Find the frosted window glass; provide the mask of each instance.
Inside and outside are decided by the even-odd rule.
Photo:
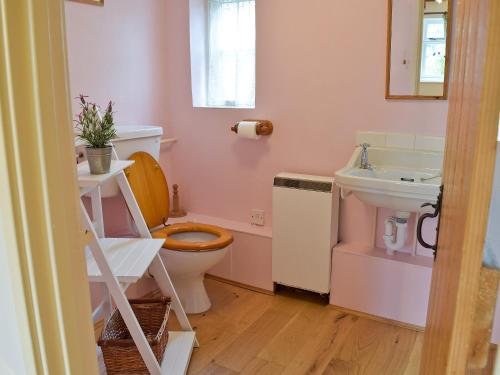
[[[206,86],[207,92],[207,106],[214,107],[230,107],[255,108],[255,0],[208,0],[208,67],[207,78],[208,82]]]

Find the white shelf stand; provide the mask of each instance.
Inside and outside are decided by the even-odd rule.
[[[78,166],[78,180],[80,188],[80,197],[87,194],[91,197],[93,222],[90,218],[82,201],[81,204],[82,219],[86,230],[91,233],[93,238],[87,249],[87,268],[89,281],[104,283],[105,297],[93,314],[94,320],[103,315],[106,320],[111,312],[111,302],[109,296],[114,300],[151,375],[181,375],[186,373],[194,345],[198,347],[198,342],[159,253],[164,240],[152,238],[125,175],[124,171],[133,161],[112,160],[110,173],[101,175],[91,175],[86,161]],[[172,307],[183,330],[179,332],[169,332],[169,340],[162,363],[158,363],[125,295],[125,291],[130,284],[138,281],[147,272],[154,278],[163,294],[171,298]],[[116,180],[123,195],[141,238],[104,238],[104,224],[101,197],[101,187],[112,179]]]

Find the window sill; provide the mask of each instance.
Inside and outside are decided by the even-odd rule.
[[[195,108],[199,108],[218,109],[255,109],[255,105],[253,106],[227,106],[219,105],[221,106],[215,105],[200,105],[196,106],[192,106]]]

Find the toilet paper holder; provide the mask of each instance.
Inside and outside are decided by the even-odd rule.
[[[267,120],[262,120],[248,119],[242,121],[252,121],[257,122],[256,131],[257,135],[264,136],[271,135],[273,132],[273,125],[271,121]],[[239,123],[238,123],[231,127],[231,131],[238,133],[238,127]]]

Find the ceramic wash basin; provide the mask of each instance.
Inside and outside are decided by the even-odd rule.
[[[435,203],[437,199],[441,182],[441,175],[443,160],[443,153],[439,152],[372,147],[368,148],[368,161],[371,166],[371,169],[360,169],[361,147],[357,147],[346,167],[338,171],[335,175],[335,181],[341,189],[342,196],[347,196],[351,193],[366,204],[378,207],[383,207],[403,212],[427,212],[430,210],[420,206],[426,202]]]

